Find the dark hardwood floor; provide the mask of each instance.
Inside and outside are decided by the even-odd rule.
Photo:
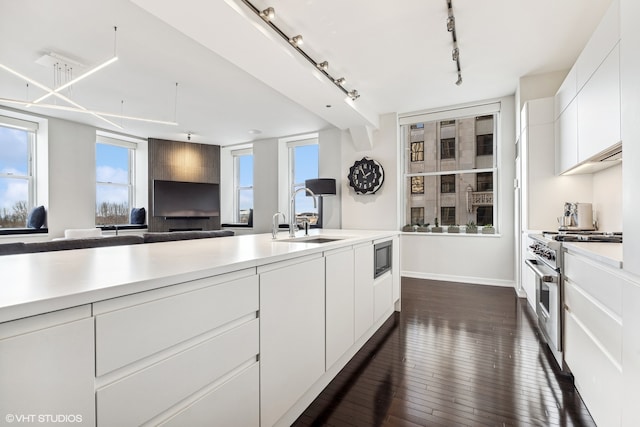
[[[523,300],[519,300],[511,288],[463,284],[403,278],[402,286],[402,312],[393,315],[295,422],[294,426],[480,426],[591,426],[595,425],[568,376],[561,373],[549,351],[542,343],[534,326],[533,313]]]

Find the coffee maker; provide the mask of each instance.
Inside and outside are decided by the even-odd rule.
[[[567,230],[578,230],[587,231],[594,230],[592,204],[590,203],[565,202],[563,216],[558,218],[560,231]]]

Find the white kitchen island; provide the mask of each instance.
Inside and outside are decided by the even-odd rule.
[[[311,234],[338,239],[324,243],[288,242],[285,232],[275,242],[266,234],[98,248],[0,257],[0,422],[37,422],[42,425],[66,422],[92,426],[159,425],[289,425],[399,306],[398,233],[393,231],[315,230]],[[374,243],[394,240],[392,270],[374,279],[373,272]]]

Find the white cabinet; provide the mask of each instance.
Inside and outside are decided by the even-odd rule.
[[[623,375],[622,354],[623,343],[622,304],[622,292],[625,285],[625,280],[608,269],[582,257],[571,253],[564,253],[565,274],[564,287],[564,359],[574,376],[575,385],[595,421],[599,425],[620,425],[621,420]]]
[[[622,405],[622,426],[640,426],[640,412],[637,407],[640,400],[640,367],[640,334],[638,330],[638,325],[640,325],[640,283],[633,283],[626,280],[623,290],[623,346],[622,361],[624,370],[622,396],[623,396]]]
[[[83,426],[95,426],[93,321],[89,305],[0,324],[0,410],[3,422],[8,414],[30,415],[34,417],[29,424],[51,425],[59,423]],[[53,419],[45,417],[58,417]]]
[[[374,286],[374,253],[372,244],[355,247],[354,254],[355,290],[355,339],[356,341],[366,333],[371,327],[374,321],[374,296],[373,292]]]
[[[374,322],[375,322],[381,319],[383,315],[387,314],[393,306],[393,277],[390,271],[374,279]]]
[[[328,370],[354,343],[354,250],[350,247],[346,249],[337,250],[325,254],[326,284],[326,369]]]
[[[620,119],[621,115],[620,104],[620,52],[618,44],[609,54],[578,95],[578,162],[582,162],[614,145],[620,141]]]
[[[253,268],[232,273],[193,281],[95,303],[93,308],[95,317],[96,362],[95,397],[98,426],[133,426],[148,423],[155,425],[174,419],[205,416],[214,420],[228,420],[230,415],[228,406],[219,411],[210,406],[202,416],[198,402],[205,398],[198,393],[220,394],[214,390],[230,390],[234,393],[248,398],[258,386],[258,378],[254,377],[254,383],[244,387],[247,378],[243,374],[258,364],[259,344],[258,296],[258,278]],[[246,420],[247,413],[238,411],[236,423],[223,423],[230,426]],[[254,423],[243,424],[258,426],[257,416]]]
[[[613,0],[607,11],[585,47],[576,62],[576,68],[577,72],[576,77],[578,92],[582,89],[596,71],[604,59],[620,39],[620,0]]]
[[[320,254],[261,267],[258,270],[260,277],[260,370],[261,426],[273,426],[314,383],[325,372],[325,261]]]
[[[575,64],[569,72],[557,92],[554,99],[554,119],[558,118],[575,98],[577,94],[577,72]]]
[[[555,127],[556,163],[556,174],[560,174],[570,169],[578,164],[578,101],[574,98],[556,119]]]

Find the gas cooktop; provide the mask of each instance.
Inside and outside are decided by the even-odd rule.
[[[568,232],[562,231],[558,232],[554,231],[544,231],[542,235],[546,238],[562,242],[590,242],[613,243],[622,243],[622,232],[581,231],[574,231]]]

